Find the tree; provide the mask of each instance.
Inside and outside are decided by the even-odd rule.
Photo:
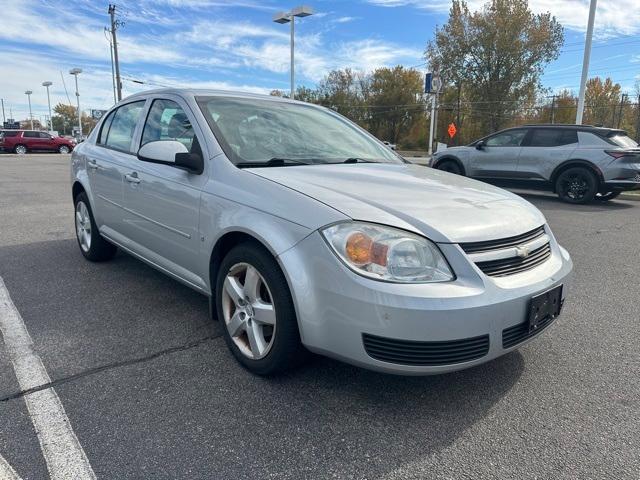
[[[366,105],[366,100],[368,85],[368,81],[366,75],[361,72],[356,72],[348,68],[344,70],[333,70],[319,82],[315,99],[319,103],[333,109],[361,125],[365,127],[367,118]]]
[[[587,81],[585,93],[585,123],[592,124],[597,124],[610,127],[615,127],[618,112],[617,112],[621,99],[621,85],[613,82],[608,76],[604,81],[599,77],[594,77]]]
[[[76,107],[59,103],[53,108],[54,114],[52,117],[53,130],[58,131],[59,134],[68,135],[72,133],[74,127],[76,127],[78,122],[77,111]],[[82,126],[83,134],[88,135],[97,123],[97,121],[83,112],[82,115]]]
[[[421,102],[423,87],[423,80],[421,75],[418,71],[400,66],[392,68],[378,68],[368,78],[367,101],[369,105],[369,115],[368,124],[370,131],[379,138],[395,143],[399,141],[402,136],[408,132],[418,119],[425,116],[425,105]]]
[[[453,0],[448,21],[443,27],[436,30],[435,38],[428,43],[425,53],[425,57],[433,71],[438,71],[446,84],[456,85],[458,91],[464,91],[472,105],[484,133],[489,133],[502,127],[509,118],[516,114],[519,105],[534,97],[540,86],[540,77],[546,64],[558,57],[563,41],[563,30],[560,24],[548,13],[534,15],[529,9],[527,0],[491,0],[478,12],[470,12],[464,0]]]

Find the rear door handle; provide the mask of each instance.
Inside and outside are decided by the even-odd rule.
[[[137,184],[141,182],[140,178],[138,176],[137,172],[133,172],[129,174],[127,174],[125,175],[125,179],[130,183],[132,183]]]

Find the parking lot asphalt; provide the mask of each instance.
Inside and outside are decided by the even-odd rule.
[[[622,200],[584,206],[565,205],[549,194],[522,193],[544,212],[559,242],[569,250],[575,263],[574,279],[561,317],[544,335],[517,351],[482,366],[451,374],[427,377],[398,377],[370,372],[320,357],[281,378],[257,378],[241,368],[226,349],[218,323],[208,320],[207,299],[121,252],[113,261],[95,265],[84,260],[75,242],[69,180],[69,156],[53,155],[0,156],[0,275],[33,341],[33,353],[40,358],[80,444],[97,478],[281,479],[332,478],[348,479],[503,478],[640,479],[640,276],[637,269],[640,249],[640,203]],[[23,479],[47,479],[46,445],[41,445],[15,374],[6,340],[0,343],[0,457]]]

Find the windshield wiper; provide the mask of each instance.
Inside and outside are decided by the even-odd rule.
[[[271,167],[291,166],[300,165],[311,165],[312,163],[305,161],[296,159],[282,158],[275,157],[265,162],[258,161],[250,162],[242,162],[237,164],[237,168],[248,168]]]
[[[341,163],[348,163],[346,164],[357,163],[380,163],[380,162],[373,160],[369,160],[357,157],[351,157],[346,159]]]

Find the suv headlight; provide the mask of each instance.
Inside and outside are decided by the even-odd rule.
[[[347,222],[332,225],[320,231],[332,249],[343,262],[358,274],[380,280],[403,283],[427,283],[452,281],[455,277],[446,260],[436,245],[425,238],[408,232],[390,227],[360,222]]]

